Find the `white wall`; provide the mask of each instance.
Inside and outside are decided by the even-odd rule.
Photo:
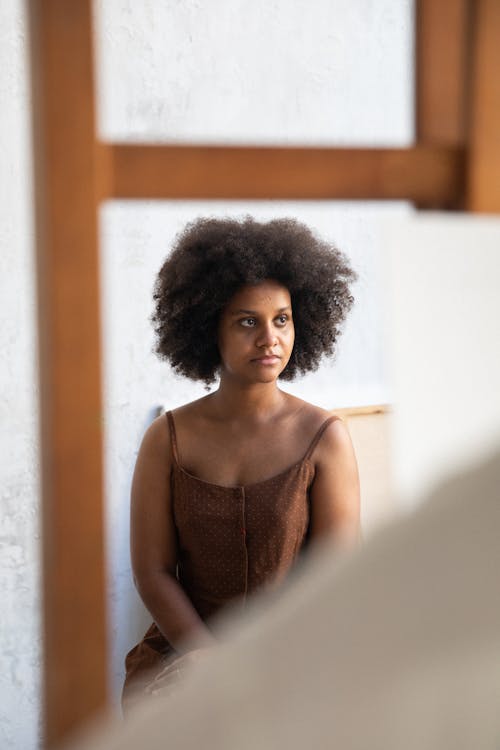
[[[389,305],[391,326],[391,354],[396,407],[393,428],[393,468],[395,485],[401,506],[411,509],[443,478],[478,464],[500,448],[500,299],[498,291],[500,272],[500,217],[423,213],[401,222],[395,220],[387,228],[386,245],[389,250],[392,279]]]
[[[171,139],[220,142],[294,142],[314,144],[408,144],[413,136],[412,56],[413,34],[413,0],[207,0],[143,0],[94,0],[100,29],[97,39],[100,70],[100,126],[102,134],[115,139]]]
[[[122,139],[177,139],[232,142],[404,144],[412,139],[412,2],[408,0],[275,0],[268,2],[141,0],[100,0],[96,4],[100,89],[99,129],[103,136]],[[106,413],[106,473],[109,530],[111,667],[115,697],[119,688],[124,653],[141,631],[145,619],[132,590],[128,559],[128,494],[135,453],[153,407],[162,401],[172,406],[203,393],[203,386],[180,381],[151,356],[150,291],[154,276],[176,230],[192,215],[252,212],[261,218],[287,214],[303,219],[336,242],[350,256],[361,277],[355,291],[358,300],[341,343],[337,366],[299,382],[294,391],[328,406],[387,401],[392,395],[385,354],[383,297],[385,270],[378,257],[382,249],[380,223],[385,216],[407,214],[405,205],[306,203],[238,204],[148,203],[111,204],[102,210],[103,309]],[[30,153],[26,61],[26,27],[22,0],[8,0],[0,5],[0,189],[2,217],[0,229],[1,296],[1,473],[0,591],[2,596],[0,694],[0,746],[6,750],[31,750],[37,746],[40,666],[38,571],[38,492]]]

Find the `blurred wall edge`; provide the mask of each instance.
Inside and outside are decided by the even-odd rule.
[[[500,446],[500,353],[499,340],[500,298],[498,294],[498,280],[500,273],[500,217],[472,217],[431,213],[387,221],[386,232],[391,294],[388,303],[388,319],[392,334],[392,360],[395,396],[394,430],[392,438],[395,488],[407,507],[413,507],[426,490],[444,475],[471,465]]]

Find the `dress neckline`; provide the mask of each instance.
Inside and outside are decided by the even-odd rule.
[[[230,485],[220,485],[201,478],[191,473],[181,466],[174,456],[174,466],[177,470],[188,478],[200,483],[217,489],[237,491],[252,489],[261,485],[274,481],[283,477],[290,473],[295,469],[300,468],[305,464],[311,464],[311,462],[307,455],[304,458],[280,472],[262,480],[248,484]]]
[[[179,462],[175,424],[172,411],[167,411],[166,415],[169,425],[171,444],[171,451],[173,459],[173,465],[178,471],[188,478],[204,485],[223,490],[239,491],[251,489],[276,480],[285,476],[294,470],[307,464],[311,465],[310,458],[315,448],[327,426],[333,421],[341,418],[333,415],[324,420],[314,435],[304,456],[287,468],[265,479],[248,484],[230,485],[220,485],[201,478],[187,471]]]

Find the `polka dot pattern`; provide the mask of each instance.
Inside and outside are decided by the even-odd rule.
[[[243,604],[248,595],[263,585],[276,585],[289,573],[306,541],[309,521],[309,489],[314,477],[314,468],[310,457],[325,428],[335,417],[326,420],[315,435],[304,458],[280,474],[251,485],[231,487],[221,486],[200,479],[184,470],[178,462],[175,427],[172,414],[168,412],[173,459],[171,479],[173,512],[178,538],[178,579],[201,617],[206,621],[228,603],[240,599]],[[129,653],[126,660],[127,674],[126,685],[141,672],[160,664],[174,650],[153,623],[140,644]]]

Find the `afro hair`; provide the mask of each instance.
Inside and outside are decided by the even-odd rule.
[[[263,223],[249,216],[241,220],[226,218],[200,218],[188,224],[177,236],[171,253],[160,269],[154,288],[155,309],[152,318],[156,335],[156,354],[169,362],[176,372],[192,379],[212,383],[216,378],[221,362],[217,340],[219,318],[228,302],[241,287],[272,279],[286,287],[290,292],[295,330],[295,342],[291,357],[280,378],[286,380],[316,369],[324,355],[332,356],[346,316],[354,301],[348,285],[358,278],[344,255],[332,245],[316,236],[308,227],[292,218],[282,218]]]

